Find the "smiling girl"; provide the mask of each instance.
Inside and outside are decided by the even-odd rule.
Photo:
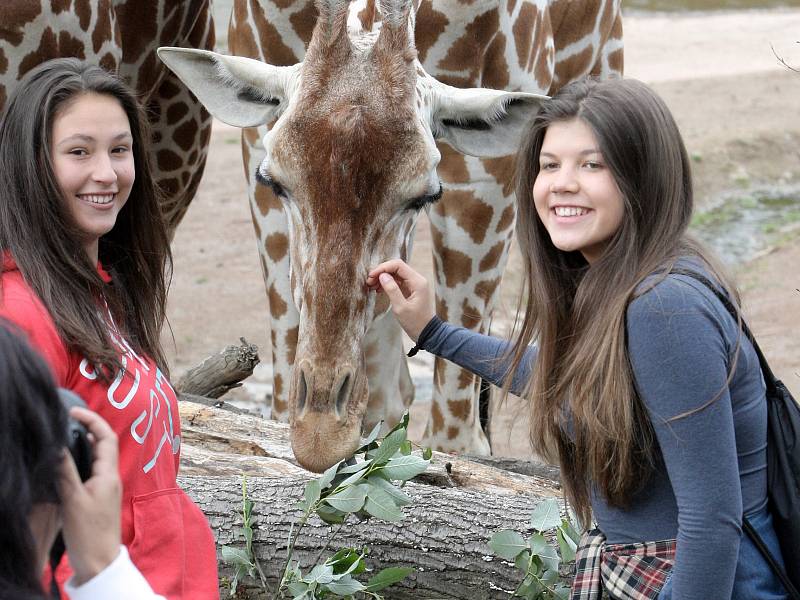
[[[148,131],[142,112],[128,87],[104,71],[71,58],[47,62],[29,73],[9,100],[0,125],[0,315],[15,323],[28,337],[28,341],[47,361],[58,385],[76,393],[111,425],[119,439],[119,471],[123,486],[121,532],[132,560],[156,592],[172,600],[218,598],[216,557],[213,537],[203,513],[176,484],[181,438],[176,394],[169,383],[167,366],[158,336],[164,320],[170,251],[147,156]],[[61,584],[71,575],[66,559],[55,573]]]
[[[420,348],[442,356],[529,400],[532,448],[542,457],[560,465],[566,494],[584,524],[598,524],[582,540],[572,599],[601,598],[601,587],[611,598],[654,599],[784,599],[786,593],[749,537],[742,535],[742,515],[746,515],[779,561],[781,556],[767,504],[766,467],[767,405],[759,361],[752,346],[714,292],[683,271],[703,275],[738,306],[738,294],[710,255],[686,234],[693,208],[690,166],[680,133],[665,103],[645,85],[633,80],[577,81],[546,102],[533,121],[517,157],[518,237],[526,270],[525,317],[512,343],[447,324],[433,314],[430,289],[425,279],[399,260],[384,262],[369,273],[368,287],[387,293],[398,321]]]

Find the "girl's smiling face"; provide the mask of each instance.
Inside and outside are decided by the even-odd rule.
[[[128,199],[135,177],[132,137],[128,117],[118,100],[110,96],[93,93],[86,93],[69,100],[56,116],[53,123],[51,152],[54,173],[64,200],[83,237],[83,244],[92,260],[97,261],[98,240],[114,227],[118,215]]]
[[[536,210],[555,247],[566,252],[579,251],[590,264],[602,255],[610,239],[620,227],[624,214],[624,202],[620,191],[610,171],[606,166],[594,133],[583,120],[576,118],[566,121],[555,122],[548,127],[544,137],[539,159],[539,172],[534,182],[533,195]]]

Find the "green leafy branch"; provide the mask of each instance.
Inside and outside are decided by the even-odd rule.
[[[353,577],[366,571],[365,557],[369,549],[343,548],[320,564],[323,554],[351,516],[361,522],[373,517],[396,523],[404,518],[403,507],[411,503],[411,498],[400,488],[405,482],[425,471],[430,464],[431,450],[426,448],[421,454],[412,454],[413,446],[407,438],[408,413],[382,440],[378,441],[379,423],[361,444],[352,457],[331,467],[317,479],[309,481],[304,490],[303,499],[296,505],[303,512],[290,531],[280,584],[272,596],[274,600],[285,599],[287,592],[293,600],[307,600],[362,597],[377,600],[383,599],[377,592],[405,578],[413,569],[396,567],[384,569],[364,583]],[[241,577],[258,575],[263,589],[268,588],[252,549],[252,529],[250,525],[251,502],[245,499],[243,512],[245,549],[222,548],[223,559],[234,565],[235,571],[231,586],[232,596]],[[305,575],[294,557],[295,545],[303,528],[314,515],[329,525],[336,525],[312,567]]]
[[[490,548],[501,558],[514,562],[515,566],[524,573],[524,577],[511,596],[529,600],[552,600],[569,598],[569,587],[559,581],[559,569],[562,562],[567,563],[574,561],[576,551],[580,536],[574,517],[562,518],[560,514],[558,500],[553,497],[538,504],[531,513],[531,526],[534,532],[526,541],[517,531],[503,530],[494,533],[489,542]],[[544,534],[554,528],[559,550],[547,542]]]

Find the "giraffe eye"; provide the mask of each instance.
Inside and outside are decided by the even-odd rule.
[[[443,188],[441,183],[436,193],[421,196],[411,201],[408,205],[406,209],[416,211],[420,210],[429,204],[432,204],[440,200],[443,194]]]
[[[276,196],[282,199],[288,199],[288,195],[282,185],[276,181],[269,175],[262,172],[261,169],[256,169],[256,178],[257,182],[270,188]]]

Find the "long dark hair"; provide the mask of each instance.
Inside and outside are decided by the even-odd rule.
[[[549,460],[560,463],[566,492],[583,523],[590,523],[590,486],[594,484],[612,506],[624,507],[652,472],[657,452],[650,420],[637,394],[626,346],[625,313],[633,297],[644,292],[642,281],[656,272],[665,277],[680,257],[690,256],[698,258],[738,302],[736,292],[712,256],[686,234],[694,207],[690,162],[678,128],[666,104],[646,85],[633,79],[586,80],[566,86],[544,105],[531,124],[517,157],[516,191],[519,209],[517,232],[526,268],[526,311],[512,353],[512,373],[517,367],[527,346],[536,340],[540,351],[525,393],[530,402],[531,440],[535,450]],[[588,125],[598,141],[600,151],[622,194],[625,209],[621,225],[611,238],[602,256],[590,266],[579,252],[564,252],[555,247],[536,212],[531,190],[539,171],[539,155],[549,125],[578,118]]]
[[[47,365],[17,334],[13,333],[8,323],[0,319],[0,457],[0,531],[0,599],[44,599],[41,584],[41,574],[35,567],[39,564],[35,541],[29,525],[29,515],[33,506],[41,502],[60,503],[58,490],[59,470],[66,441],[66,416]]]
[[[167,281],[172,267],[167,232],[159,209],[159,193],[152,177],[147,148],[150,138],[148,123],[135,97],[125,84],[99,67],[68,58],[49,61],[28,73],[9,100],[0,125],[0,251],[11,254],[26,281],[47,308],[62,338],[70,349],[79,352],[93,363],[113,372],[120,366],[119,351],[111,342],[106,316],[98,308],[98,301],[106,302],[117,325],[135,350],[150,355],[163,371],[167,369],[159,337],[165,314]],[[89,93],[115,97],[127,115],[133,139],[135,178],[129,199],[118,215],[115,226],[99,240],[99,260],[113,276],[113,285],[105,284],[82,248],[80,233],[64,201],[53,171],[51,152],[53,123],[59,112],[79,96]]]

